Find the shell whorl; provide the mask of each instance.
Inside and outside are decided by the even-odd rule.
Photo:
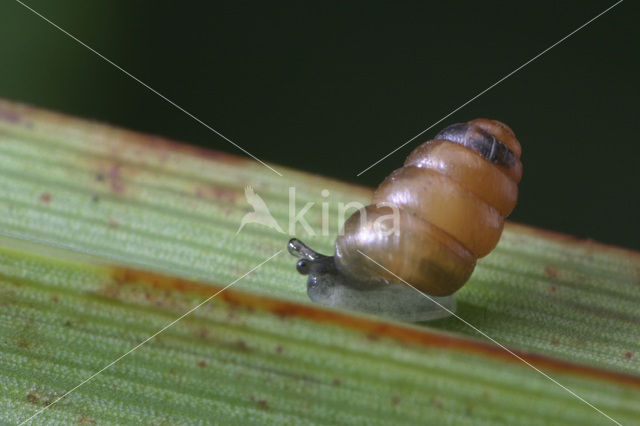
[[[522,177],[521,147],[512,130],[501,122],[485,119],[477,119],[467,123],[455,124],[444,129],[431,140],[417,147],[407,158],[402,168],[396,170],[384,180],[374,193],[372,204],[352,215],[345,223],[343,230],[336,241],[336,266],[345,274],[367,281],[398,281],[395,277],[364,257],[359,250],[415,287],[431,295],[442,296],[452,294],[465,283],[473,271],[476,259],[487,255],[495,246],[501,236],[504,220],[515,207],[518,191],[517,185]],[[390,232],[391,220],[377,220],[391,217],[392,210],[388,205],[397,206],[398,232]]]

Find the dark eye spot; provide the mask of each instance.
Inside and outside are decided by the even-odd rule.
[[[297,271],[301,274],[304,275],[308,275],[310,272],[311,267],[310,262],[305,259],[302,259],[297,262],[296,267]]]

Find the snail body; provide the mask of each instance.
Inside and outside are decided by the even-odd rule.
[[[517,186],[522,176],[521,147],[512,130],[496,120],[477,119],[466,123],[454,124],[439,132],[433,139],[419,146],[410,153],[403,166],[389,175],[374,192],[372,203],[349,217],[336,240],[335,256],[324,256],[316,253],[297,240],[290,240],[289,251],[299,259],[297,267],[300,273],[308,275],[308,294],[312,300],[322,304],[373,313],[410,321],[428,320],[448,316],[455,308],[454,292],[463,286],[475,268],[476,260],[489,254],[499,241],[505,219],[516,205],[518,190]],[[431,297],[422,297],[417,290]]]

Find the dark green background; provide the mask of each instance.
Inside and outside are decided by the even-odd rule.
[[[638,190],[640,152],[637,81],[640,74],[637,14],[631,1],[623,3],[362,176],[356,174],[614,3],[610,1],[574,2],[521,2],[393,3],[369,2],[286,4],[271,5],[243,2],[96,1],[24,1],[35,9],[266,162],[284,165],[375,187],[392,169],[399,167],[410,150],[448,124],[482,116],[503,120],[514,129],[523,146],[524,179],[513,220],[640,250]],[[242,155],[238,150],[12,0],[0,3],[0,96]]]

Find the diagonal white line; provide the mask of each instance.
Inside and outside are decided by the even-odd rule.
[[[37,411],[31,416],[18,425],[23,425],[30,421],[41,413],[55,404],[65,397],[79,388],[136,350],[187,316],[207,303],[221,293],[275,257],[282,253],[281,249],[273,255],[259,264],[255,266],[238,278],[197,305],[190,309],[179,317],[167,324],[159,330],[99,370],[91,375],[56,399],[48,405]]]
[[[384,156],[360,172],[355,176],[359,177],[366,172],[423,134],[461,109],[498,85],[558,45],[612,9],[625,0],[620,0],[615,3],[568,34],[521,65],[467,101],[437,121]]]
[[[173,101],[158,91],[112,61],[94,49],[35,10],[20,0],[15,0],[21,5],[54,27],[72,39],[98,56],[102,59],[146,88],[197,122],[202,125],[240,150],[278,175],[282,177],[282,174],[249,152],[215,129]]]
[[[418,293],[425,297],[474,330],[531,368],[540,374],[566,391],[570,394],[610,420],[620,426],[622,425],[617,421],[590,403],[570,389],[560,383],[508,348],[484,332],[456,314],[452,311],[412,285],[358,249],[357,250],[359,253],[374,263],[378,266],[391,274],[400,281],[413,289]]]

